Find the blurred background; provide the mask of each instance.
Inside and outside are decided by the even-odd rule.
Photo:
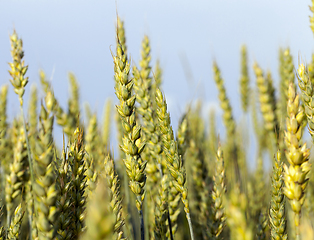
[[[175,130],[179,119],[186,109],[186,104],[193,103],[197,100],[203,100],[203,113],[207,118],[210,108],[216,108],[219,131],[223,136],[224,128],[220,120],[221,113],[217,97],[218,93],[213,79],[212,62],[216,60],[221,70],[237,122],[244,117],[240,107],[239,81],[240,73],[240,46],[246,43],[248,50],[251,84],[255,84],[252,68],[253,62],[257,61],[264,70],[270,69],[278,86],[278,53],[280,47],[290,47],[296,65],[299,59],[309,62],[313,51],[313,35],[309,26],[310,1],[272,0],[257,1],[243,0],[226,0],[222,1],[206,0],[139,1],[117,0],[99,0],[85,1],[79,0],[55,1],[22,1],[12,0],[10,1],[0,1],[0,85],[9,84],[9,76],[7,63],[11,61],[9,36],[15,28],[24,43],[25,61],[29,66],[28,74],[29,82],[25,95],[27,101],[31,84],[35,84],[40,87],[38,69],[43,69],[51,80],[56,96],[62,107],[66,109],[69,93],[68,72],[74,72],[80,85],[81,103],[88,102],[101,119],[105,100],[111,97],[116,104],[117,99],[114,93],[113,62],[110,50],[115,51],[115,24],[118,13],[125,24],[128,52],[133,63],[138,65],[142,38],[146,33],[151,41],[152,66],[159,58],[163,72],[163,86]],[[8,112],[10,118],[19,114],[19,102],[10,85]],[[57,134],[61,143],[61,132]]]

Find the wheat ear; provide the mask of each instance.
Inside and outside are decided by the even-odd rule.
[[[154,230],[154,239],[159,240],[164,240],[168,239],[167,234],[168,226],[167,228],[168,210],[168,175],[164,175],[161,180],[161,182],[159,186],[159,189],[158,194],[156,198],[155,215]]]
[[[25,138],[24,127],[20,125],[18,131],[17,141],[14,147],[14,156],[13,163],[10,164],[10,173],[6,177],[7,183],[5,189],[6,202],[7,216],[7,223],[9,226],[15,199],[22,194],[22,190],[25,186],[26,182],[27,182],[29,177],[28,167],[28,160],[26,142]]]
[[[248,72],[247,55],[247,49],[245,45],[244,44],[241,48],[241,69],[240,86],[241,100],[242,108],[245,113],[248,111],[249,101],[249,94],[250,90],[249,83],[250,81]]]
[[[309,6],[310,10],[311,11],[313,15],[309,17],[310,19],[310,27],[314,35],[314,0],[312,0],[312,6]]]
[[[187,197],[188,193],[187,188],[185,185],[186,179],[185,170],[180,157],[178,154],[177,144],[174,138],[173,132],[172,128],[170,124],[170,116],[167,110],[167,105],[163,95],[161,91],[157,88],[156,92],[157,114],[159,122],[159,128],[162,134],[163,148],[164,153],[165,151],[166,159],[167,163],[166,164],[168,169],[170,173],[173,178],[172,182],[177,191],[181,193],[181,199],[184,205],[184,208],[189,225],[191,238],[193,240],[194,238],[192,223],[191,221],[189,203]]]
[[[114,226],[114,230],[116,234],[117,238],[116,237],[117,240],[124,239],[123,236],[124,232],[123,234],[122,228],[124,224],[124,220],[122,214],[122,201],[120,195],[120,181],[118,180],[118,176],[115,170],[114,161],[110,158],[109,154],[105,159],[105,171],[106,177],[108,181],[108,185],[110,192],[110,204],[113,211],[116,217],[116,221]]]
[[[211,239],[220,239],[220,237],[219,237],[225,226],[226,220],[226,216],[225,212],[223,199],[224,199],[226,189],[225,182],[225,171],[223,153],[219,144],[216,156],[215,167],[215,174],[213,177],[213,183],[214,183],[212,192],[211,197],[212,203],[210,227]]]
[[[124,160],[126,171],[130,181],[129,184],[131,190],[136,196],[136,206],[140,216],[141,226],[141,239],[144,239],[144,227],[142,207],[145,194],[144,188],[146,181],[145,169],[147,161],[142,161],[141,154],[145,147],[145,143],[141,137],[141,128],[137,123],[135,117],[135,101],[136,99],[134,95],[132,97],[133,80],[128,77],[130,69],[130,65],[124,52],[122,47],[119,43],[117,46],[117,56],[114,56],[114,67],[116,84],[115,91],[120,103],[117,107],[117,110],[120,116],[124,130],[124,134],[123,143],[120,147],[127,157]]]
[[[100,178],[92,198],[89,202],[87,207],[87,211],[86,222],[87,230],[82,237],[83,240],[110,240],[117,239],[116,233],[114,232],[114,228],[116,221],[116,217],[112,210],[110,206],[110,195],[106,179]]]
[[[34,156],[36,164],[36,180],[33,189],[35,193],[35,204],[36,222],[38,230],[38,234],[39,238],[53,239],[56,233],[55,228],[58,218],[58,210],[56,204],[58,193],[56,183],[54,155],[53,130],[54,117],[52,113],[52,109],[54,105],[53,97],[51,92],[48,92],[45,99],[46,108],[42,102],[39,118],[40,128],[38,132]]]
[[[271,199],[269,219],[271,230],[271,236],[272,240],[280,239],[287,240],[286,228],[285,205],[283,190],[284,181],[283,180],[283,164],[281,161],[281,153],[278,149],[275,159],[273,167],[272,182]]]
[[[85,217],[86,201],[87,196],[86,195],[87,182],[86,175],[86,169],[85,148],[83,140],[83,130],[78,128],[74,131],[71,141],[70,139],[69,154],[69,163],[71,167],[71,176],[73,184],[72,191],[71,191],[73,202],[72,201],[73,207],[73,214],[74,214],[73,218],[72,227],[74,236],[79,236],[85,229],[85,225],[84,221]]]
[[[269,77],[269,75],[267,79],[264,75],[263,71],[255,61],[253,68],[256,76],[256,80],[257,86],[259,93],[260,108],[262,113],[265,124],[265,128],[269,134],[273,141],[273,144],[275,144],[277,140],[278,126],[276,114],[276,106],[274,103],[274,96],[272,84]]]
[[[285,181],[284,193],[290,201],[292,209],[295,214],[294,224],[296,229],[296,238],[300,238],[300,228],[301,208],[304,202],[305,198],[305,189],[308,183],[307,175],[310,170],[309,155],[309,150],[306,146],[306,143],[302,145],[301,141],[302,135],[302,122],[305,114],[303,110],[300,106],[300,102],[299,95],[296,94],[296,90],[292,84],[290,84],[289,88],[287,110],[287,119],[286,124],[287,130],[285,133],[285,141],[287,149],[286,152],[286,157],[288,161],[290,166],[284,165],[284,183]]]
[[[20,239],[20,232],[23,218],[24,214],[24,213],[22,210],[21,204],[19,204],[16,208],[14,212],[14,214],[7,233],[7,239],[10,240],[16,240]]]
[[[73,238],[73,232],[71,226],[73,219],[72,203],[73,201],[71,192],[73,187],[73,183],[71,175],[71,171],[67,152],[66,151],[65,146],[63,146],[61,160],[58,170],[58,178],[59,180],[57,185],[59,193],[56,203],[56,205],[60,213],[59,218],[57,230],[57,240],[68,240]]]
[[[28,162],[31,178],[31,185],[33,186],[28,189],[31,191],[30,197],[33,198],[34,177],[33,168],[33,163],[31,154],[30,149],[30,144],[28,139],[28,135],[26,126],[26,122],[24,114],[23,105],[24,101],[23,100],[23,96],[25,92],[25,88],[28,82],[28,77],[25,77],[26,73],[28,69],[28,65],[26,65],[23,59],[24,55],[23,46],[23,41],[18,36],[15,29],[13,33],[10,37],[11,49],[11,54],[13,59],[13,63],[9,63],[10,68],[9,73],[12,78],[10,81],[14,88],[14,92],[18,95],[20,104],[20,109],[23,120],[24,133],[26,142],[26,146],[27,152]],[[32,213],[29,215],[30,223],[33,223]],[[33,202],[33,199],[30,200]]]

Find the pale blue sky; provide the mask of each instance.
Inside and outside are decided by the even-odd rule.
[[[81,102],[89,102],[92,108],[98,111],[100,116],[107,96],[113,98],[115,102],[113,72],[113,63],[110,51],[115,49],[115,35],[116,5],[120,16],[125,22],[128,51],[135,62],[139,61],[140,45],[144,34],[148,34],[151,40],[153,64],[158,56],[164,71],[164,83],[163,88],[170,105],[171,115],[177,120],[185,108],[185,104],[193,99],[201,98],[209,105],[214,105],[217,100],[217,92],[212,75],[212,60],[216,59],[226,83],[228,94],[233,102],[235,114],[238,120],[241,115],[238,86],[240,71],[240,47],[243,43],[247,44],[251,66],[256,59],[264,69],[270,69],[278,81],[278,48],[290,46],[296,62],[299,54],[303,59],[309,60],[313,51],[313,35],[309,27],[309,5],[311,1],[273,0],[254,1],[250,0],[209,0],[205,1],[179,0],[167,1],[93,0],[89,1],[75,0],[8,1],[0,0],[0,85],[7,83],[9,78],[7,62],[11,61],[9,40],[8,36],[15,27],[19,35],[24,40],[25,61],[29,66],[28,74],[30,82],[26,92],[27,99],[31,83],[38,83],[38,69],[43,68],[50,77],[53,71],[53,85],[57,97],[65,108],[68,95],[67,71],[75,72],[81,88]],[[10,115],[19,113],[18,101],[11,87],[8,110]],[[188,61],[194,81],[187,82],[182,63]],[[252,75],[252,85],[254,80]]]

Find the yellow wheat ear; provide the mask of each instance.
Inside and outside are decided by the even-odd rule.
[[[295,214],[294,223],[296,230],[296,238],[299,238],[300,232],[301,209],[305,199],[305,190],[308,183],[307,175],[311,167],[309,160],[310,150],[307,148],[306,143],[302,144],[302,136],[303,130],[302,123],[305,116],[304,110],[300,106],[300,100],[299,95],[296,94],[296,90],[292,83],[290,84],[288,93],[287,116],[286,126],[287,130],[285,133],[285,141],[287,149],[286,151],[286,155],[289,165],[284,164],[284,183],[285,181],[284,193],[289,200],[293,211]],[[304,67],[301,66],[299,73],[300,77],[304,79]]]

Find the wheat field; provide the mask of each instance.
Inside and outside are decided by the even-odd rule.
[[[143,36],[140,52],[141,60],[135,63],[130,59],[123,20],[117,17],[116,26],[116,45],[111,51],[113,66],[112,70],[116,99],[107,99],[103,119],[98,119],[98,114],[86,107],[84,119],[80,102],[80,87],[74,74],[69,74],[70,95],[67,108],[62,108],[55,94],[53,84],[48,80],[44,71],[39,71],[40,86],[31,86],[29,102],[24,102],[24,94],[30,80],[27,76],[27,52],[16,30],[12,31],[9,37],[12,59],[8,65],[8,83],[0,87],[0,144],[1,194],[0,239],[63,239],[74,240],[127,239],[131,240],[166,239],[209,239],[251,240],[256,239],[314,239],[314,177],[312,172],[314,131],[314,58],[308,62],[300,60],[298,65],[294,65],[289,47],[279,48],[279,86],[275,84],[272,73],[261,68],[258,62],[248,62],[248,51],[245,45],[239,50],[241,60],[239,86],[242,112],[252,123],[236,121],[231,102],[226,91],[228,87],[223,78],[224,71],[215,60],[212,64],[213,74],[210,79],[216,83],[222,116],[217,116],[213,110],[208,113],[208,119],[202,115],[202,102],[187,105],[175,129],[167,104],[167,99],[162,87],[164,79],[160,62],[151,62],[153,52],[148,35]],[[7,102],[9,88],[13,89],[20,104],[19,114],[9,121]],[[257,144],[254,155],[250,154],[246,126],[251,126]],[[218,134],[216,119],[222,119],[225,130],[225,135]],[[55,139],[54,130],[56,126],[62,127],[63,139]],[[310,7],[312,14],[310,18],[311,28],[314,34],[314,7]],[[110,141],[111,134],[116,137],[119,147],[115,149]],[[272,172],[265,170],[265,160],[271,159]],[[257,168],[252,170],[247,164],[253,156]],[[254,80],[249,75],[249,68],[254,71]]]

